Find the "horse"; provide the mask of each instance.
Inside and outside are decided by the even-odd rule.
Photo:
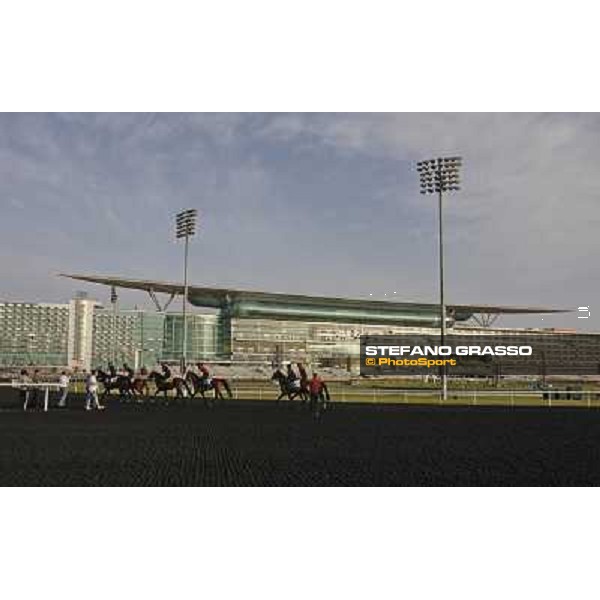
[[[302,363],[297,363],[297,366],[300,377],[300,385],[302,392],[306,398],[310,398],[309,385],[309,378],[306,369]]]
[[[128,376],[118,375],[116,377],[112,377],[107,373],[100,369],[97,369],[97,378],[99,382],[103,384],[104,390],[100,400],[103,400],[115,389],[119,391],[119,399],[131,398],[133,395],[132,383]]]
[[[229,399],[233,397],[231,389],[227,380],[221,377],[213,377],[207,380],[201,377],[193,371],[189,370],[186,374],[186,382],[192,389],[192,399],[198,392],[207,405],[208,401],[204,393],[213,389],[214,395],[214,400],[226,400],[221,390],[224,388]]]
[[[184,391],[187,393],[188,397],[192,395],[189,387],[184,379],[180,377],[174,377],[170,379],[163,374],[153,370],[148,376],[148,381],[153,380],[156,386],[156,396],[161,393],[163,393],[166,402],[168,402],[168,397],[167,393],[171,390],[175,390],[177,399],[184,399]]]
[[[147,378],[141,377],[135,377],[131,383],[131,389],[134,395],[138,396],[140,398],[149,396],[150,390],[147,382]],[[138,402],[142,402],[141,398]]]
[[[270,381],[278,381],[280,388],[280,394],[276,400],[278,402],[287,395],[288,400],[291,401],[298,396],[304,402],[306,402],[308,398],[306,391],[302,387],[301,381],[297,379],[291,382],[287,378],[285,374],[278,368],[273,374]]]

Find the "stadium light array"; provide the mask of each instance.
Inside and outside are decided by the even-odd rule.
[[[420,176],[421,194],[438,194],[439,249],[440,330],[441,345],[444,345],[446,334],[446,311],[444,295],[444,264],[443,241],[442,199],[444,193],[460,191],[460,173],[463,158],[456,156],[424,160],[417,163],[417,170]],[[442,369],[442,376],[441,397],[442,401],[447,401],[447,374],[445,365]]]
[[[176,214],[176,237],[179,239],[194,235],[196,226],[197,210],[195,209],[189,209]]]

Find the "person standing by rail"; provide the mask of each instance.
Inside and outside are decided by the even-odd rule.
[[[85,410],[88,411],[93,407],[99,410],[104,409],[104,406],[99,404],[98,395],[98,384],[96,374],[97,374],[96,370],[92,370],[86,378],[86,397]]]
[[[21,369],[19,377],[19,382],[21,399],[23,403],[24,410],[26,410],[30,397],[31,389],[27,387],[27,384],[32,382],[26,369]]]
[[[59,377],[59,401],[57,406],[60,408],[66,408],[66,402],[68,394],[68,388],[70,381],[70,379],[67,374],[66,371],[62,371],[61,375]]]

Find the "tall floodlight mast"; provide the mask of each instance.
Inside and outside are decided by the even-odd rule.
[[[444,264],[442,204],[443,194],[460,190],[460,172],[462,165],[462,157],[448,157],[425,160],[417,163],[417,170],[420,176],[421,194],[438,194],[439,256],[439,279],[440,301],[440,343],[444,346],[446,335],[446,311],[444,295]],[[447,401],[447,373],[445,365],[442,369],[441,401]]]
[[[176,239],[185,239],[184,254],[184,291],[182,303],[182,321],[183,328],[181,362],[181,375],[185,377],[185,373],[187,366],[187,317],[186,313],[188,294],[188,284],[187,280],[188,262],[188,254],[189,238],[195,235],[197,213],[197,209],[189,209],[181,212],[176,215]]]

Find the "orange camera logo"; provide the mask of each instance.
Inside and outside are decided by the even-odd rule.
[[[370,366],[376,365],[376,359],[374,358],[366,358],[365,361],[365,365]]]

